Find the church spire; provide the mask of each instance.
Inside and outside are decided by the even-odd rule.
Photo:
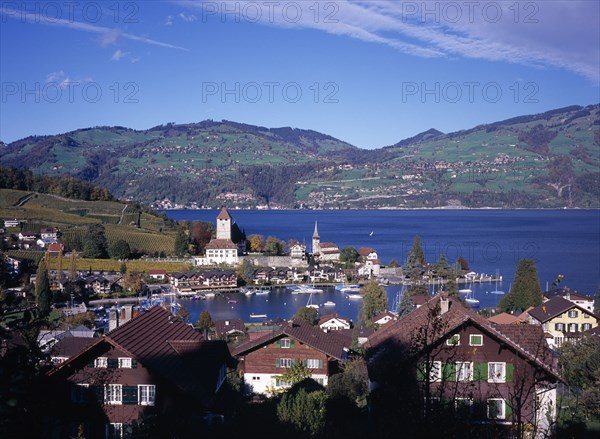
[[[313,239],[317,238],[316,239],[320,238],[318,233],[317,222],[318,221],[315,221],[315,225],[314,232],[312,236]]]

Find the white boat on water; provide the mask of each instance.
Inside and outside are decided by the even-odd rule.
[[[292,294],[307,294],[318,293],[322,293],[325,291],[322,289],[313,287],[306,285],[298,285],[291,290]]]
[[[361,299],[363,298],[362,294],[352,293],[348,294],[345,295],[350,299]]]
[[[360,293],[360,286],[358,285],[348,285],[343,287],[339,290],[343,293],[351,294],[354,293]]]
[[[496,274],[496,288],[495,290],[490,292],[492,294],[501,295],[505,294],[505,292],[498,289],[498,280],[501,279],[501,275],[500,277],[498,271]]]
[[[255,290],[254,293],[256,295],[267,295],[271,292],[269,290],[263,289],[258,289],[260,290]]]
[[[317,304],[313,304],[312,301],[312,293],[311,293],[307,302],[306,307],[317,309],[319,309],[319,305]]]
[[[334,303],[336,302],[330,301],[326,301],[323,305],[323,306],[330,307],[337,305]]]
[[[265,314],[259,314],[251,313],[250,316],[250,318],[265,318],[268,316]]]

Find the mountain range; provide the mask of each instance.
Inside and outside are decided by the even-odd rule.
[[[135,199],[158,208],[188,207],[293,208],[326,209],[481,207],[518,208],[600,207],[600,105],[566,107],[534,115],[526,115],[451,133],[443,133],[433,128],[396,144],[372,150],[362,149],[320,132],[287,127],[268,128],[224,120],[184,124],[169,123],[144,130],[135,130],[121,126],[84,128],[58,135],[28,137],[8,144],[0,143],[0,165],[31,169],[35,173],[50,175],[70,175],[106,187],[118,198]]]

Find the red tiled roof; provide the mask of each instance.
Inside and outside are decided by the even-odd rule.
[[[359,255],[365,257],[369,255],[370,253],[374,253],[376,251],[372,248],[368,248],[362,247],[357,250],[357,251]]]
[[[440,295],[437,295],[417,309],[404,316],[398,320],[385,325],[370,337],[365,345],[367,349],[376,350],[386,342],[390,341],[412,348],[413,352],[417,352],[442,340],[459,327],[467,323],[471,323],[527,358],[530,362],[535,363],[556,377],[561,379],[551,367],[551,356],[540,325],[502,325],[494,324],[482,318],[453,298],[448,298],[449,308],[447,312],[440,314]]]
[[[336,249],[338,248],[337,244],[336,244],[332,242],[324,242],[319,244],[321,249],[328,248],[332,248]]]
[[[204,247],[207,249],[237,249],[237,246],[231,240],[227,239],[213,239]]]
[[[53,243],[48,245],[48,251],[52,252],[56,252],[63,251],[64,249],[64,244],[60,243]]]
[[[149,270],[148,271],[148,275],[166,275],[167,273],[167,271],[163,269],[151,269]]]
[[[319,320],[318,325],[320,325],[328,321],[333,319],[337,319],[351,324],[351,320],[347,318],[340,316],[334,313],[335,314],[329,314],[321,316]]]
[[[286,336],[291,337],[329,356],[339,360],[345,357],[345,348],[349,348],[349,343],[346,337],[334,331],[328,333],[324,332],[319,328],[299,320],[295,320],[283,325],[275,331],[266,334],[254,340],[249,341],[234,347],[232,350],[232,355],[237,356],[243,355],[264,345],[272,343],[275,340]]]
[[[230,220],[231,218],[230,214],[229,214],[227,209],[224,206],[221,211],[217,217],[218,220]]]
[[[514,324],[522,322],[519,318],[510,314],[503,312],[488,318],[487,320],[493,323],[498,324]]]
[[[225,320],[218,320],[214,321],[215,330],[217,334],[224,334],[228,333],[232,331],[245,332],[246,330],[245,323],[240,319],[229,319]]]

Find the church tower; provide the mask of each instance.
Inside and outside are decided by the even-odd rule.
[[[312,253],[313,257],[319,256],[320,254],[320,238],[318,232],[317,223],[315,220],[315,225],[314,232],[312,236]]]
[[[231,219],[232,219],[230,215],[225,207],[223,207],[220,213],[217,218],[216,239],[222,239],[231,240]]]

